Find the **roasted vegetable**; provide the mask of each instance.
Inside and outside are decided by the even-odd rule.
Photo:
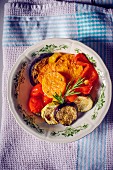
[[[31,88],[30,96],[35,97],[39,96],[37,97],[39,97],[45,94],[43,93],[42,89],[42,86],[39,82],[37,85],[33,86],[32,90]]]
[[[60,53],[55,53],[50,57],[49,58],[49,63],[54,63],[63,55]]]
[[[81,93],[76,91],[75,93],[75,90],[79,88],[80,85],[84,84],[84,78],[82,79],[78,79],[78,81],[77,82],[73,84],[70,82],[68,83],[66,87],[65,92],[64,94],[60,93],[60,96],[56,91],[54,96],[53,94],[53,97],[58,101],[58,103],[62,104],[67,101],[72,102],[76,99],[78,93],[79,94]],[[61,93],[61,90],[60,91]]]
[[[78,96],[74,102],[77,106],[78,107],[78,111],[81,112],[86,112],[90,110],[93,106],[93,99],[92,101],[91,97],[87,96],[88,97],[82,96]]]
[[[92,89],[91,86],[92,86],[97,82],[99,77],[98,76],[97,70],[96,72],[94,65],[93,67],[93,65],[88,59],[85,54],[81,53],[77,54],[74,60],[76,64],[80,65],[84,67],[84,69],[80,76],[83,78],[85,77],[86,80],[88,80],[88,84],[86,85],[90,86],[90,89]],[[82,94],[86,94],[86,90],[85,89],[85,93]],[[90,93],[89,90],[88,93]]]
[[[54,115],[55,113],[55,118],[57,121],[58,122],[63,125],[65,125],[69,126],[70,125],[77,119],[78,115],[77,112],[78,114],[78,110],[76,104],[73,102],[67,102],[69,103],[60,104],[55,110]]]
[[[67,54],[63,53],[65,54],[62,53],[62,54],[59,59],[59,56],[57,59],[53,57],[52,59],[50,56],[49,60],[51,58],[50,62],[43,67],[40,72],[38,76],[38,80],[41,84],[42,82],[42,80],[45,74],[45,73],[52,72],[58,72],[62,74],[66,79],[67,82],[72,81],[76,79],[78,79],[78,78],[82,72],[83,70],[83,66],[81,65],[76,64],[74,61],[75,55],[73,54]]]
[[[32,62],[29,70],[29,75],[30,81],[32,85],[35,85],[40,82],[38,80],[38,75],[40,71],[48,62],[48,57],[52,55],[54,53],[45,53],[43,54],[42,54]]]
[[[30,111],[37,114],[38,113],[39,115],[43,107],[47,104],[52,102],[52,99],[48,97],[43,93],[42,89],[42,85],[40,83],[34,86],[33,87],[31,90],[29,99],[28,103],[30,104],[28,104]]]
[[[28,102],[28,106],[31,112],[35,114],[40,114],[41,111],[44,106],[43,103],[42,98],[34,97],[30,97]]]
[[[65,90],[66,86],[66,82],[65,77],[60,74],[61,73],[55,72],[50,72],[46,74],[45,75],[42,80],[42,87],[43,91],[48,97],[53,98],[53,96],[56,92],[59,96],[61,93],[63,94]]]
[[[49,53],[45,54],[41,54],[39,58],[35,59],[32,63],[29,70],[29,75],[31,84],[34,86],[31,91],[30,93],[29,102],[29,107],[30,111],[36,114],[39,113],[39,117],[40,115],[48,124],[53,125],[60,123],[60,124],[68,126],[70,125],[80,117],[84,113],[90,110],[93,106],[93,100],[88,95],[93,94],[90,92],[94,89],[93,88],[98,81],[98,74],[94,66],[88,59],[85,54],[81,53],[77,54],[78,55],[73,54],[61,53]]]
[[[57,120],[55,119],[54,112],[55,108],[59,105],[54,103],[56,102],[54,102],[47,104],[41,111],[41,117],[49,124],[58,124]]]

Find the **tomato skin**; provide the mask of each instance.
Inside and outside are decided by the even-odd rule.
[[[28,106],[31,112],[34,113],[40,113],[44,106],[49,103],[52,102],[52,99],[47,97],[46,94],[45,96],[42,90],[42,86],[39,82],[39,84],[35,85],[32,89],[30,93],[30,98],[29,99]]]
[[[45,95],[43,97],[44,106],[51,102],[52,102],[53,99],[48,97]]]
[[[39,82],[39,84],[35,85],[32,89],[30,93],[30,96],[35,97],[40,96],[44,94],[42,90],[42,86]]]
[[[42,99],[43,98],[35,97],[30,97],[29,100],[28,104],[29,108],[32,113],[40,113],[42,109],[44,106]]]
[[[67,95],[66,100],[70,102],[74,102],[77,97],[77,95],[70,95],[72,96],[68,96]]]

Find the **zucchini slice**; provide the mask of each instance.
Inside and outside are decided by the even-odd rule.
[[[81,112],[86,112],[90,110],[93,106],[93,99],[92,101],[91,97],[87,96],[78,96],[76,100],[74,102],[77,106],[78,107],[78,111]]]
[[[54,116],[54,112],[55,108],[59,105],[57,104],[56,104],[54,102],[47,104],[41,111],[41,117],[49,124],[58,124],[58,123]]]

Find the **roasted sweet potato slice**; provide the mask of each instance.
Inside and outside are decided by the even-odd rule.
[[[61,93],[63,94],[65,90],[66,86],[66,81],[65,77],[60,74],[61,73],[55,72],[48,72],[50,73],[46,73],[43,78],[42,81],[42,89],[43,91],[48,97],[53,98],[53,94],[54,96],[56,92],[58,95],[61,95]]]
[[[60,56],[60,58],[54,63],[55,62],[47,64],[41,69],[41,70],[38,76],[38,80],[41,84],[42,83],[42,79],[46,73],[53,72],[58,72],[62,74],[66,79],[66,82],[72,81],[76,79],[78,79],[78,78],[82,72],[83,70],[83,66],[79,65],[78,65],[75,63],[73,57],[74,59],[74,54],[62,54],[62,56]]]

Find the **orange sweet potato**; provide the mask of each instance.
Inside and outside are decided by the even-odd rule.
[[[50,73],[46,73],[43,78],[42,81],[42,89],[43,91],[48,97],[53,98],[53,94],[54,96],[56,92],[59,96],[61,93],[63,94],[65,90],[66,86],[66,81],[65,77],[60,74],[61,73],[55,72],[48,72]]]
[[[66,82],[68,82],[72,80],[77,79],[79,77],[83,70],[83,66],[79,65],[76,64],[73,59],[74,58],[74,54],[67,54],[63,53],[65,54],[62,53],[62,57],[61,55],[60,58],[56,61],[52,63],[46,64],[41,70],[38,76],[38,80],[41,84],[42,82],[42,80],[45,74],[51,72],[58,72],[62,74],[66,79]]]

